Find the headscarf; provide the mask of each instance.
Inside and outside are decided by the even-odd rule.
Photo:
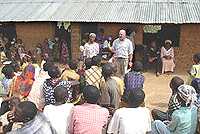
[[[172,41],[170,40],[165,40],[165,44],[170,43],[168,44],[172,44]]]
[[[194,105],[198,106],[197,99],[197,94],[195,90],[192,86],[184,84],[178,87],[178,92],[177,92],[180,98],[185,102],[186,106],[190,105],[188,106],[192,107],[190,106]]]

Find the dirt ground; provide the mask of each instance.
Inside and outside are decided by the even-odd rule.
[[[155,108],[160,109],[165,111],[167,108],[168,103],[170,95],[171,95],[171,91],[169,87],[170,80],[171,80],[173,76],[178,76],[182,78],[185,82],[187,79],[187,75],[183,73],[176,73],[171,75],[167,75],[165,74],[158,77],[155,77],[157,76],[153,73],[148,72],[144,73],[145,78],[144,89],[146,97],[145,99],[145,103],[146,107],[150,108],[151,109]]]

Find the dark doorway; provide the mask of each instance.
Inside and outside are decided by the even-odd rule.
[[[7,37],[10,42],[14,37],[16,40],[16,27],[14,23],[0,23],[0,33],[1,33],[6,37]]]
[[[162,29],[158,32],[158,36],[157,34],[159,44],[162,44],[163,45],[165,40],[171,40],[172,42],[173,47],[179,47],[180,45],[179,46],[180,34],[180,25],[170,24],[165,24],[167,25],[162,25]]]
[[[88,37],[89,33],[92,33],[90,32],[97,34],[98,29],[97,24],[98,23],[81,23],[81,45],[83,45],[88,41]]]

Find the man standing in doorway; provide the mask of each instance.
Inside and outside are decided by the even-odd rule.
[[[126,31],[124,30],[120,30],[119,33],[119,38],[115,39],[113,43],[112,50],[114,53],[114,61],[116,62],[117,66],[117,74],[119,78],[120,76],[122,79],[127,71],[128,66],[131,67],[133,63],[132,64],[133,53],[134,49],[133,51],[133,45],[131,41],[127,38],[126,37]]]

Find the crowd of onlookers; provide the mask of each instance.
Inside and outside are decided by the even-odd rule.
[[[157,109],[151,110],[144,105],[145,93],[143,87],[145,79],[143,73],[143,64],[139,61],[129,64],[133,60],[126,62],[131,69],[126,70],[124,76],[119,77],[119,64],[115,62],[103,62],[101,54],[90,53],[96,48],[96,43],[92,42],[94,49],[83,54],[84,58],[80,61],[71,61],[66,64],[61,65],[54,62],[49,47],[47,52],[39,49],[35,49],[45,55],[41,58],[36,58],[25,52],[21,41],[17,41],[19,60],[11,53],[11,58],[7,54],[3,57],[10,60],[2,60],[1,68],[0,83],[1,106],[0,109],[0,133],[27,134],[107,134],[143,134],[147,133],[158,134],[194,134],[198,132],[199,128],[198,119],[198,110],[200,102],[200,53],[195,54],[193,57],[194,64],[189,72],[188,82],[175,75],[169,84],[172,94],[169,101],[167,111],[161,111]],[[173,56],[169,55],[165,57],[166,62],[171,62]],[[64,60],[62,63],[66,63],[66,56],[62,53]],[[124,38],[126,41],[125,45],[129,45],[130,41]],[[126,58],[116,57],[120,60],[126,60]],[[170,45],[171,41],[166,41],[165,44]],[[132,52],[127,52],[129,59]],[[125,32],[121,30],[123,39]],[[91,38],[94,38],[95,34],[90,34]],[[119,39],[119,44],[124,41]],[[88,48],[91,48],[90,44],[87,44]],[[92,56],[86,57],[87,53]],[[169,64],[173,67],[173,63]],[[169,68],[169,72],[173,68]],[[119,49],[117,45],[115,47]],[[169,67],[165,66],[165,69]]]
[[[200,54],[194,54],[194,64],[190,72],[190,76],[192,80],[191,85],[185,84],[184,80],[177,76],[173,77],[169,85],[172,92],[169,102],[167,111],[164,112],[154,108],[151,112],[144,104],[145,94],[143,90],[144,78],[142,73],[143,65],[140,61],[136,61],[129,72],[125,74],[124,80],[116,76],[116,65],[112,63],[101,63],[101,56],[95,56],[90,59],[86,59],[84,63],[77,64],[74,60],[67,65],[61,67],[49,60],[45,60],[41,68],[36,66],[30,60],[22,71],[17,62],[4,62],[5,65],[2,65],[1,86],[2,97],[0,110],[1,118],[1,131],[10,133],[31,134],[35,133],[62,134],[66,133],[83,134],[118,133],[122,134],[147,133],[163,134],[174,133],[182,133],[189,134],[196,133],[198,126],[198,115],[200,83],[199,80],[199,70]]]

